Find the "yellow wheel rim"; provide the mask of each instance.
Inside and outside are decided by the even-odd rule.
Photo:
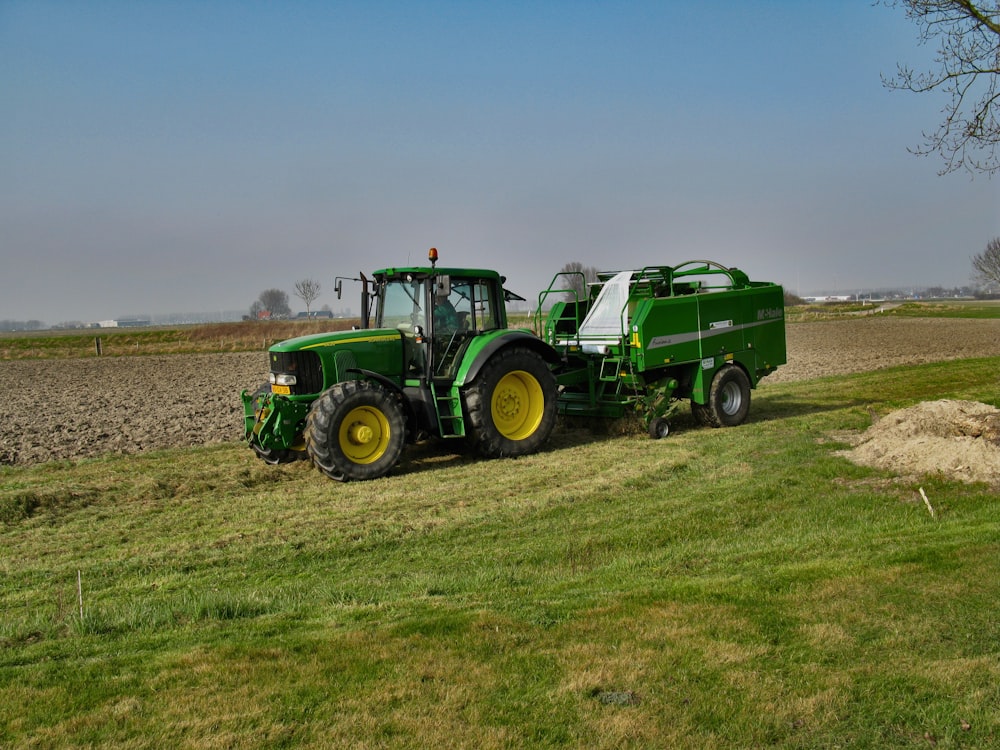
[[[341,450],[347,459],[358,464],[369,464],[378,460],[386,453],[390,436],[390,427],[386,416],[376,408],[366,406],[353,409],[344,418],[339,429],[339,443]]]
[[[512,371],[502,377],[493,392],[491,403],[492,419],[497,430],[505,438],[512,440],[521,440],[530,436],[539,428],[544,412],[544,395],[540,384],[534,376],[524,371]]]

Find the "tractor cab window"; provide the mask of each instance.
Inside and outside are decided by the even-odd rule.
[[[426,319],[423,310],[423,283],[418,280],[409,280],[399,279],[386,282],[379,291],[379,311],[378,326],[384,328],[397,328],[412,336],[415,326],[426,327]]]
[[[448,295],[435,296],[434,307],[435,337],[444,336],[450,337],[455,331],[462,333],[489,330],[497,328],[496,301],[492,284],[479,280],[451,278]]]
[[[474,301],[473,314],[476,330],[491,330],[498,327],[498,319],[496,306],[503,303],[492,293],[495,289],[494,285],[481,281],[475,284],[473,297]]]

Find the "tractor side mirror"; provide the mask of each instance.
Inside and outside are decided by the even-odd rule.
[[[341,299],[342,291],[342,279],[337,279],[335,283],[335,290],[338,301]]]
[[[440,298],[449,296],[451,292],[450,276],[446,275],[440,275],[435,278],[435,284],[434,293],[436,297]]]

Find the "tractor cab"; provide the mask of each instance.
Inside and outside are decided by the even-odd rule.
[[[402,333],[404,344],[405,373],[407,378],[450,379],[454,377],[456,364],[462,360],[460,354],[472,339],[481,333],[506,327],[498,279],[473,275],[481,272],[431,272],[413,269],[404,271],[389,270],[375,274],[374,294],[376,306],[375,327],[379,329],[397,329]]]
[[[437,252],[433,248],[429,254],[431,268],[390,268],[375,272],[371,294],[375,308],[374,325],[376,329],[396,329],[402,333],[404,345],[404,378],[438,382],[453,380],[470,342],[484,333],[505,329],[507,325],[504,301],[519,298],[502,288],[503,278],[492,270],[436,268]]]

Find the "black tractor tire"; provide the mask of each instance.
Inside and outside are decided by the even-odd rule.
[[[277,465],[290,463],[301,460],[304,460],[307,456],[304,451],[300,451],[288,449],[268,449],[255,445],[252,447],[255,454],[265,463],[271,465]]]
[[[315,466],[327,476],[338,481],[374,479],[388,474],[398,461],[404,445],[406,432],[404,412],[397,396],[381,384],[365,380],[351,380],[338,383],[325,391],[313,403],[307,416],[305,435],[307,451]]]
[[[738,365],[727,365],[716,372],[711,384],[708,403],[703,405],[692,402],[692,412],[698,422],[704,425],[714,427],[730,427],[742,424],[748,416],[751,398],[749,377]]]
[[[702,426],[712,426],[709,421],[707,413],[708,411],[708,406],[696,403],[694,400],[690,400],[691,412],[697,423]]]
[[[501,350],[491,357],[482,368],[474,381],[463,393],[468,440],[480,455],[489,458],[523,456],[537,451],[547,439],[555,425],[557,406],[557,389],[554,375],[540,354],[522,347],[513,347]]]
[[[665,438],[670,434],[671,428],[670,424],[665,418],[657,417],[650,421],[648,428],[648,433],[651,439],[661,439]]]
[[[258,458],[268,465],[276,465],[290,463],[307,458],[307,454],[303,451],[287,449],[267,449],[255,444],[251,443],[251,447]],[[253,397],[255,409],[259,411],[258,403],[259,399],[271,392],[270,383],[264,383],[254,391]]]

